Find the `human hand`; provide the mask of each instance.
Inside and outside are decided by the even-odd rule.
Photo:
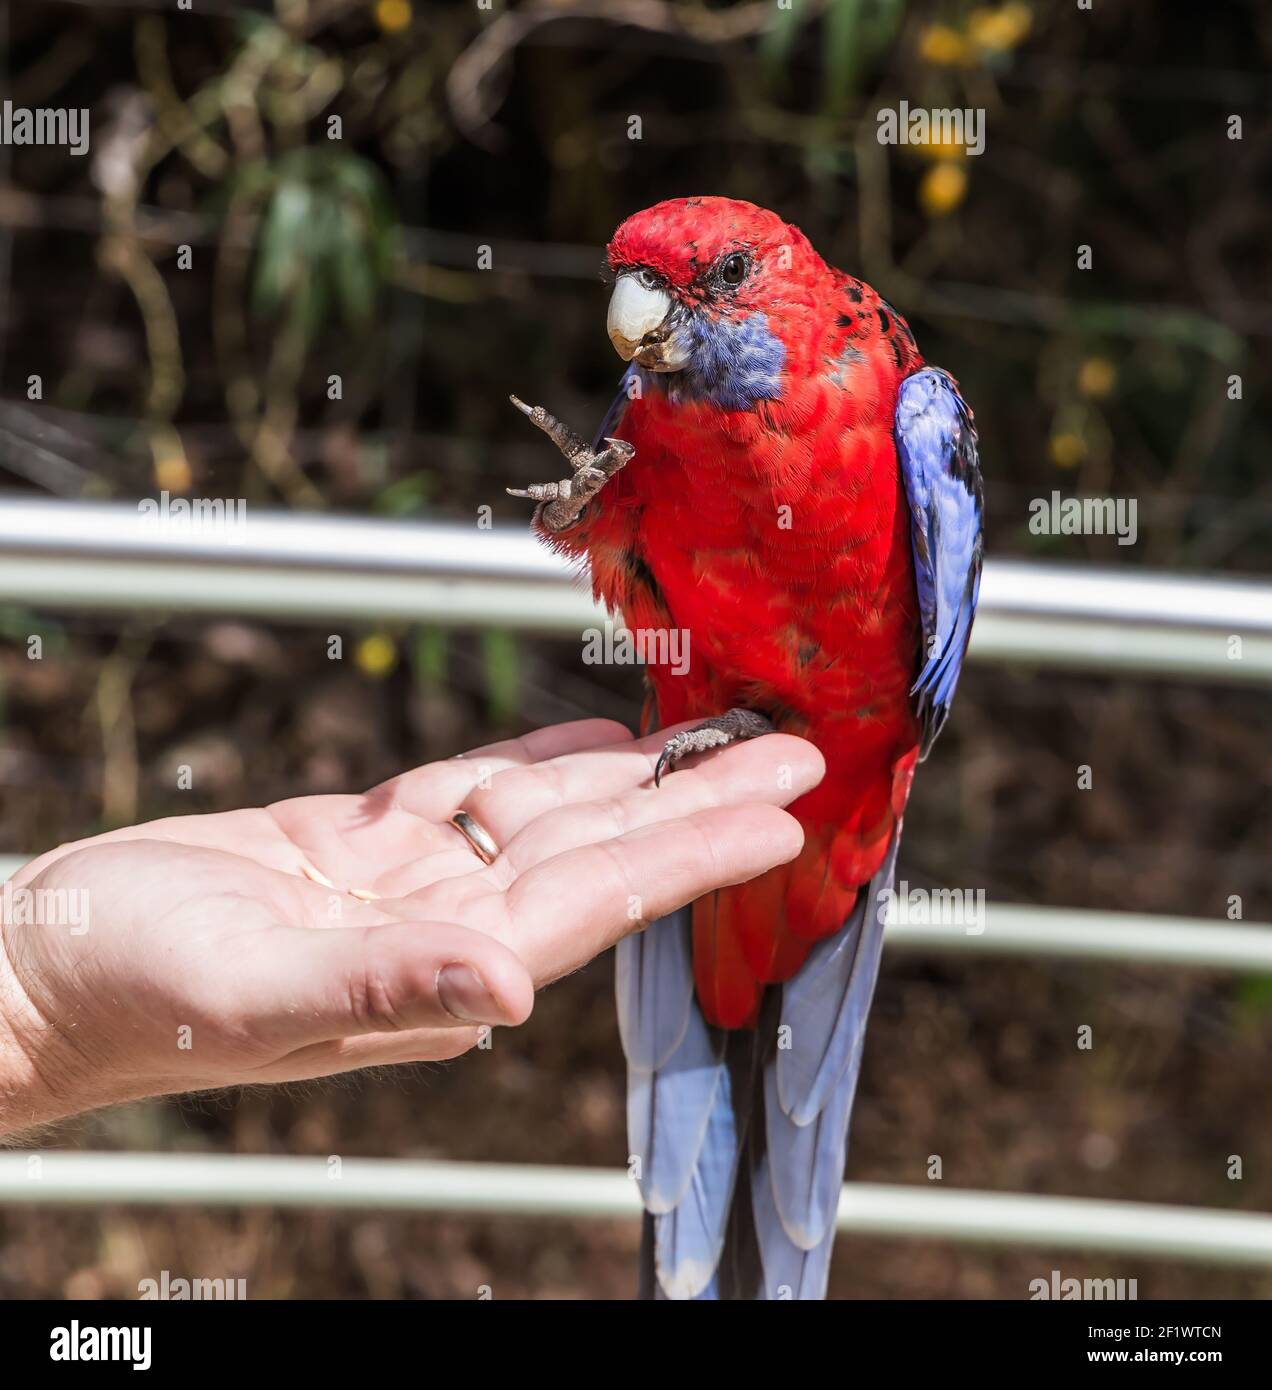
[[[13,879],[0,942],[0,1133],[124,1099],[235,1084],[308,1078],[370,1065],[454,1057],[478,1043],[482,1025],[517,1024],[529,1017],[535,989],[579,967],[631,931],[718,887],[751,878],[799,853],[803,832],[780,807],[817,784],[824,769],[819,753],[803,740],[774,734],[696,761],[654,789],[650,778],[668,731],[635,740],[620,724],[591,720],[548,728],[403,774],[364,794],[299,797],[264,808],[167,819],[64,845],[26,865]],[[461,805],[492,833],[502,852],[488,868],[448,820]],[[43,904],[42,925],[25,920]]]

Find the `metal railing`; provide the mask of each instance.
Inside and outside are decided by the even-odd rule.
[[[253,615],[306,623],[395,620],[450,626],[480,625],[575,636],[605,618],[568,565],[548,551],[526,530],[426,521],[398,521],[250,510],[241,529],[210,525],[202,532],[148,522],[131,505],[9,499],[0,501],[0,600],[45,609]],[[1272,681],[1272,583],[993,559],[987,561],[970,655],[974,660],[1125,673],[1196,676],[1227,682]]]
[[[575,576],[526,532],[451,523],[387,521],[280,513],[250,514],[243,530],[191,531],[145,523],[131,505],[0,500],[0,601],[45,610],[251,615],[298,622],[405,621],[448,626],[481,625],[573,636],[605,619]],[[538,1166],[341,1160],[336,1178],[327,1159],[87,1153],[0,1154],[0,1204],[186,1203],[471,1212],[486,1215],[634,1218],[639,1202],[622,1173]],[[1272,680],[1272,584],[992,559],[987,564],[970,656],[979,661],[1239,682]],[[1272,1265],[1272,1215],[932,1188],[849,1184],[841,1197],[839,1228],[864,1234],[1111,1251],[1233,1264]],[[889,925],[889,947],[1079,959],[1260,972],[1272,971],[1272,926],[991,904],[981,932],[940,925]],[[14,871],[21,859],[0,859],[0,876]]]
[[[572,1167],[317,1157],[45,1152],[0,1154],[0,1205],[74,1206],[93,1205],[252,1207],[463,1213],[483,1217],[565,1217],[584,1220],[635,1219],[641,1210],[634,1182],[621,1171]],[[863,1235],[1125,1253],[1236,1266],[1272,1266],[1272,1215],[1115,1201],[853,1182],[844,1186],[837,1217],[839,1231]]]

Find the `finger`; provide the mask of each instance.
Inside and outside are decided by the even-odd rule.
[[[22,886],[64,855],[88,846],[144,838],[225,850],[295,875],[315,868],[327,879],[348,886],[378,890],[377,876],[389,866],[419,860],[440,844],[453,848],[458,835],[443,824],[473,787],[490,781],[497,772],[591,748],[632,742],[631,732],[615,720],[589,719],[542,728],[515,739],[480,747],[458,758],[431,764],[404,773],[360,796],[301,797],[279,802],[268,808],[169,818],[119,829],[50,850],[17,871],[15,887]],[[383,895],[404,892],[428,880],[385,886]],[[432,835],[420,825],[420,820],[443,825]],[[448,873],[481,866],[457,858],[458,866]]]
[[[668,737],[679,729],[693,727],[692,721],[643,737],[569,752],[533,765],[499,771],[488,784],[475,786],[463,803],[463,807],[489,830],[498,844],[505,845],[532,821],[564,806],[613,796],[651,780],[655,764]]]
[[[289,926],[245,938],[244,954],[235,961],[235,1003],[241,1029],[272,1053],[353,1036],[427,1028],[511,1025],[523,1022],[533,1007],[533,983],[516,954],[491,936],[448,923],[398,921],[363,927],[344,927],[321,931]]]
[[[634,736],[621,723],[604,719],[586,719],[538,729],[516,738],[477,748],[459,756],[408,771],[370,790],[366,799],[384,803],[432,821],[446,821],[474,789],[491,783],[498,774],[593,748],[631,743]]]
[[[565,852],[527,871],[507,891],[508,939],[539,986],[582,965],[626,934],[715,889],[748,880],[799,855],[804,832],[794,817],[775,807],[752,805],[704,810],[689,817],[646,826],[619,837]]]
[[[273,804],[266,813],[283,833],[292,859],[270,863],[340,889],[369,890],[381,897],[398,897],[443,878],[481,868],[481,863],[447,821],[473,786],[492,780],[495,771],[603,743],[630,742],[632,735],[620,723],[592,718],[533,731],[522,737],[476,750],[460,758],[435,763],[404,773],[360,796],[309,796]]]
[[[568,850],[618,837],[630,831],[715,807],[748,803],[784,806],[819,784],[826,765],[818,750],[805,740],[785,735],[772,735],[739,744],[676,774],[656,789],[649,781],[614,796],[570,805],[541,816],[530,823],[505,846],[496,867],[508,884],[514,876]]]
[[[368,1067],[448,1060],[462,1055],[478,1045],[489,1032],[488,1028],[455,1026],[450,1028],[414,1029],[399,1033],[375,1033],[306,1045],[255,1072],[252,1079],[269,1082],[306,1080]]]

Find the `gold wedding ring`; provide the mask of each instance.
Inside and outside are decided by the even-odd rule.
[[[476,819],[463,810],[456,812],[450,819],[450,823],[458,830],[485,865],[491,865],[499,853],[499,848],[490,833]]]

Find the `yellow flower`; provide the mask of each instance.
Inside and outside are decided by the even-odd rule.
[[[155,433],[151,441],[153,461],[153,473],[156,486],[171,493],[186,493],[193,484],[193,473],[179,436],[175,430],[165,427]]]
[[[380,679],[388,675],[395,669],[398,659],[397,649],[392,639],[384,633],[373,633],[362,639],[355,648],[355,661],[358,668],[362,673],[376,679]]]
[[[950,26],[942,24],[931,24],[922,29],[919,40],[919,53],[924,60],[935,66],[955,66],[965,62],[968,55],[968,48],[963,36]]]
[[[1032,15],[1028,6],[1017,1],[996,8],[982,7],[972,11],[967,20],[968,39],[975,47],[988,52],[1004,52],[1016,47],[1027,35],[1032,23]]]
[[[1117,375],[1115,366],[1108,359],[1096,356],[1088,358],[1081,364],[1078,375],[1078,386],[1082,394],[1088,397],[1098,399],[1107,396],[1113,389],[1116,383]]]
[[[375,7],[375,18],[381,30],[387,33],[400,33],[410,25],[412,17],[412,8],[409,0],[377,0]]]
[[[925,173],[919,185],[918,196],[921,209],[930,217],[940,217],[948,214],[961,204],[966,195],[968,179],[964,168],[961,164],[942,160]]]
[[[1058,433],[1052,436],[1050,442],[1050,450],[1052,461],[1058,468],[1069,469],[1077,467],[1086,456],[1087,448],[1085,441],[1078,435],[1070,431]]]

